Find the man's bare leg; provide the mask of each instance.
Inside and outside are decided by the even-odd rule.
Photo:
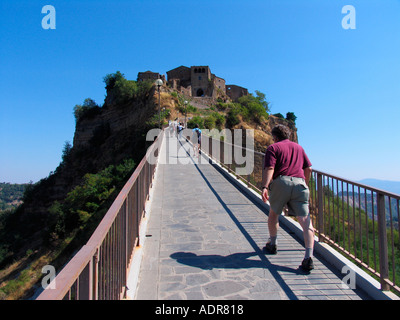
[[[314,231],[312,223],[310,217],[310,215],[303,217],[297,217],[300,224],[303,230],[304,240],[305,244],[305,248],[311,250],[311,254],[314,247]],[[307,254],[306,254],[305,258],[308,258]]]
[[[277,236],[279,225],[279,215],[277,215],[271,208],[270,210],[268,220],[269,238],[268,242],[266,244],[265,249],[267,253],[272,254],[276,254],[277,252]]]
[[[298,220],[300,224],[303,229],[304,240],[305,244],[305,253],[303,261],[301,265],[302,269],[308,272],[315,268],[314,267],[314,266],[312,258],[313,254],[314,244],[314,231],[311,220],[309,214],[308,216],[302,217],[298,217]]]
[[[279,215],[277,215],[271,208],[270,210],[268,220],[268,225],[269,233],[270,237],[276,237],[277,235],[278,230],[279,226]]]

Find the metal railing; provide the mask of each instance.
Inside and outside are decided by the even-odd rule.
[[[400,294],[400,211],[399,207],[400,195],[395,194],[331,175],[317,170],[313,170],[309,185],[310,191],[310,212],[319,240],[328,243],[340,252],[351,259],[362,268],[378,278],[381,284],[381,290],[387,290],[391,289]],[[264,154],[229,143],[213,139],[203,134],[202,141],[202,150],[251,188],[261,193],[262,171],[264,160]],[[249,175],[238,175],[235,170],[244,165],[235,163],[235,157],[225,155],[234,155],[239,147],[241,154],[250,153],[254,163],[254,169]],[[219,144],[219,148],[214,147]]]
[[[399,266],[400,258],[400,231],[399,227],[400,215],[399,207],[400,195],[395,194],[341,178],[313,169],[312,177],[309,185],[310,189],[310,211],[318,231],[319,240],[326,242],[334,247],[357,263],[358,265],[379,278],[382,290],[387,290],[391,288],[400,294],[400,270]]]
[[[127,276],[130,268],[135,247],[140,243],[139,232],[140,223],[145,214],[145,205],[149,195],[149,191],[154,177],[155,167],[155,161],[147,161],[150,154],[157,158],[164,134],[163,130],[154,142],[148,149],[146,155],[140,163],[113,203],[89,240],[60,272],[36,300],[116,300],[124,298],[126,291]]]

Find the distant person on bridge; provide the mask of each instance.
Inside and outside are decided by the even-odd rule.
[[[198,124],[196,124],[194,129],[192,131],[192,136],[191,140],[193,144],[194,154],[194,156],[198,156],[201,152],[200,150],[201,146],[201,128],[200,130]]]
[[[314,231],[309,213],[309,190],[308,185],[311,174],[311,163],[302,147],[298,144],[289,140],[290,134],[290,130],[281,124],[272,129],[271,133],[275,143],[269,146],[266,151],[263,169],[262,192],[262,198],[265,203],[269,199],[270,207],[268,222],[268,226],[270,237],[265,247],[266,252],[272,254],[277,254],[277,236],[279,225],[279,216],[282,212],[285,205],[288,205],[289,213],[295,215],[303,230],[305,245],[305,255],[301,265],[302,269],[306,271],[311,271],[314,267],[312,258],[314,245]]]
[[[180,122],[177,127],[178,137],[179,141],[182,137],[182,132],[184,128],[181,122]]]

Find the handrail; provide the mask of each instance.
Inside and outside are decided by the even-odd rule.
[[[135,248],[140,243],[139,232],[140,223],[145,214],[145,205],[154,176],[156,165],[153,161],[147,161],[150,154],[154,154],[158,158],[160,148],[164,135],[164,131],[162,131],[148,149],[145,156],[137,167],[132,175],[118,195],[98,226],[88,241],[69,262],[38,297],[36,300],[112,300],[121,299],[125,296],[126,290],[127,275]]]
[[[324,241],[351,259],[362,268],[379,278],[381,285],[381,290],[387,290],[391,289],[400,294],[400,275],[395,266],[400,263],[400,210],[399,205],[400,195],[389,192],[313,169],[309,185],[310,189],[310,213],[320,241]],[[262,181],[262,169],[264,161],[264,153],[251,150],[254,163],[254,169],[252,173],[247,175],[238,175],[235,169],[240,166],[236,164],[233,157],[228,157],[230,163],[224,163],[224,153],[233,153],[233,148],[240,148],[244,152],[249,152],[246,148],[214,139],[210,136],[202,135],[202,152],[207,154],[233,174],[259,193],[261,193]],[[216,153],[211,146],[219,142],[221,147]]]
[[[399,195],[345,179],[317,170],[313,170],[310,186],[310,207],[312,216],[317,227],[319,240],[324,241],[355,261],[358,265],[379,278],[382,290],[393,290],[400,294],[399,279],[399,273],[396,274],[396,260],[400,255],[399,223],[400,219],[399,203],[400,199]]]

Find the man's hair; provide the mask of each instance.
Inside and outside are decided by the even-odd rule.
[[[278,138],[279,141],[283,140],[291,138],[290,137],[291,133],[289,128],[283,125],[277,125],[272,129],[271,133],[274,137]]]

